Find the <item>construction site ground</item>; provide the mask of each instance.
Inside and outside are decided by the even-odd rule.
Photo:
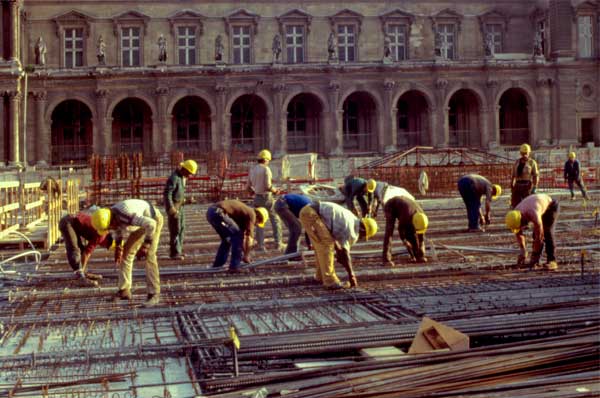
[[[427,264],[410,263],[402,242],[394,235],[395,268],[382,266],[383,214],[378,215],[379,232],[373,239],[353,245],[352,255],[359,288],[330,291],[314,280],[315,255],[307,253],[301,262],[279,261],[262,265],[259,261],[282,255],[274,250],[270,223],[266,228],[268,252],[252,254],[253,265],[236,274],[210,268],[220,240],[205,219],[207,205],[186,205],[185,261],[172,261],[168,256],[168,228],[163,229],[158,253],[162,287],[160,306],[149,308],[140,306],[146,298],[144,262],[136,261],[132,302],[111,302],[118,286],[112,252],[97,248],[90,261],[89,271],[104,275],[100,288],[79,288],[67,263],[62,243],[39,263],[3,264],[0,282],[0,397],[94,397],[187,398],[203,396],[228,397],[579,397],[599,396],[600,252],[600,191],[591,191],[592,201],[570,201],[568,191],[548,192],[560,201],[560,213],[555,229],[559,269],[554,272],[515,266],[518,251],[514,236],[503,225],[509,199],[506,194],[492,204],[492,224],[482,233],[467,233],[466,211],[459,197],[420,201],[430,220],[426,236]],[[469,335],[470,351],[441,350],[417,355],[406,354],[424,316]],[[9,247],[2,253],[3,259],[23,249]],[[231,327],[239,338],[239,349],[234,348]],[[348,280],[343,267],[337,265],[338,277]],[[527,233],[527,246],[531,251],[531,227]]]

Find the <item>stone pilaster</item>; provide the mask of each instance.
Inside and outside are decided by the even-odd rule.
[[[230,126],[231,122],[231,113],[225,109],[226,105],[228,89],[224,84],[219,83],[214,87],[216,96],[215,100],[216,104],[216,115],[211,122],[213,126],[211,129],[212,136],[211,138],[213,150],[219,150],[230,151],[232,138]]]
[[[489,107],[482,114],[482,120],[485,124],[485,129],[482,125],[481,138],[481,146],[484,148],[490,148],[499,145],[500,140],[499,133],[499,107],[496,103],[496,99],[499,81],[490,77],[486,82],[486,101]]]
[[[169,89],[165,87],[160,87],[155,90],[157,97],[157,112],[156,119],[157,129],[152,138],[153,152],[170,152],[172,149],[172,132],[171,119],[170,115],[167,115],[167,104]]]
[[[20,122],[19,115],[20,103],[22,96],[19,91],[8,91],[7,94],[9,101],[8,105],[9,121],[9,162],[15,165],[20,163]]]
[[[531,143],[545,143],[554,142],[559,137],[554,137],[554,131],[552,119],[554,114],[557,110],[553,110],[554,92],[553,94],[554,79],[542,76],[536,79],[536,94],[538,101],[536,110],[530,105],[529,121],[530,137]]]
[[[107,111],[107,99],[108,91],[104,89],[98,89],[95,91],[96,99],[97,117],[95,135],[93,139],[93,146],[95,154],[108,155],[113,154],[112,129],[112,119],[107,117],[106,113]]]
[[[287,153],[287,113],[283,108],[283,100],[286,87],[285,83],[276,83],[272,85],[273,101],[273,120],[269,124],[269,139],[268,146],[275,155],[276,157],[280,157],[286,153]]]
[[[34,92],[33,95],[35,111],[35,124],[34,145],[35,155],[38,165],[45,165],[51,161],[51,136],[44,119],[44,115],[47,103],[47,94],[44,90],[39,92]]]
[[[7,1],[9,9],[10,20],[9,24],[8,29],[3,29],[5,35],[8,31],[10,46],[9,58],[16,61],[20,59],[20,30],[19,23],[20,19],[19,12],[19,0],[11,0]]]
[[[435,96],[436,100],[436,107],[443,111],[441,112],[434,112],[432,109],[432,119],[438,118],[436,123],[433,119],[432,121],[432,139],[431,144],[435,147],[447,147],[449,143],[449,136],[448,113],[449,109],[445,103],[445,99],[447,91],[448,81],[445,79],[437,79],[435,83],[436,92]]]
[[[378,112],[379,124],[379,151],[388,153],[396,151],[397,147],[397,127],[396,118],[397,110],[395,104],[392,103],[393,99],[394,91],[396,85],[393,80],[385,80],[383,83],[383,108],[384,106],[383,112]]]
[[[329,149],[329,155],[339,155],[343,154],[343,135],[342,126],[343,110],[338,108],[342,105],[339,104],[340,88],[340,83],[336,81],[331,81],[328,86],[329,91],[328,96],[329,106],[330,112],[324,115],[325,124],[324,128],[325,134],[325,147]]]

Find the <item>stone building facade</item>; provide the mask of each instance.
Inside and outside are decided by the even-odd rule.
[[[416,145],[485,147],[513,147],[527,141],[535,146],[600,143],[600,2],[596,0],[459,0],[452,2],[433,0],[258,1],[206,0],[167,1],[1,0],[0,85],[3,100],[0,109],[0,162],[52,163],[83,162],[91,153],[108,154],[136,151],[155,154],[179,149],[191,154],[217,150],[256,151],[267,146],[276,154],[313,151],[330,157],[380,154]]]

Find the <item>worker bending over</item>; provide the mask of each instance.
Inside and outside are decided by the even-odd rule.
[[[588,198],[586,191],[581,178],[580,171],[580,166],[578,160],[576,160],[576,152],[570,152],[568,156],[569,159],[565,162],[564,169],[564,178],[568,185],[571,195],[571,200],[575,200],[575,196],[573,188],[575,182],[577,184],[581,191],[583,198],[587,200]]]
[[[484,230],[482,225],[489,225],[491,221],[490,211],[491,207],[491,201],[497,199],[501,194],[501,188],[498,184],[493,184],[484,177],[476,174],[469,174],[462,177],[458,180],[458,189],[467,209],[468,225],[468,232],[480,232]],[[481,197],[485,195],[485,215],[481,210]]]
[[[114,299],[128,300],[132,298],[131,292],[132,284],[132,272],[134,257],[137,255],[146,259],[146,274],[147,296],[144,306],[149,307],[157,305],[160,300],[160,279],[156,253],[163,224],[163,216],[154,206],[145,200],[135,199],[127,199],[115,204],[110,208],[101,208],[92,214],[92,224],[99,233],[104,233],[109,230],[114,230],[114,237],[116,242],[115,255],[115,261],[119,268],[118,273],[118,291]],[[133,227],[138,227],[129,234],[124,244],[124,236]]]
[[[316,263],[316,279],[323,284],[326,288],[337,289],[357,286],[357,280],[353,270],[350,252],[351,247],[361,236],[368,240],[377,233],[377,225],[374,219],[368,218],[359,219],[353,213],[339,205],[334,203],[314,201],[311,205],[304,206],[299,213],[300,221],[308,235],[315,251]],[[346,269],[350,283],[342,284],[336,274],[334,266],[334,252],[337,259]]]
[[[406,197],[398,196],[388,200],[384,206],[384,210],[386,223],[384,239],[383,254],[384,265],[391,267],[396,266],[392,260],[391,247],[391,242],[395,226],[396,220],[398,220],[398,230],[400,238],[404,243],[409,254],[411,261],[415,261],[421,263],[426,262],[424,237],[428,226],[428,219],[421,207],[415,200]]]
[[[354,204],[355,197],[360,206],[362,217],[369,215],[369,203],[371,203],[373,199],[373,193],[376,187],[376,181],[372,179],[366,180],[359,177],[349,176],[345,178],[342,190],[345,196],[345,201],[346,207],[356,215],[358,216],[359,214]]]
[[[268,212],[264,207],[252,208],[237,200],[223,200],[209,207],[206,214],[207,220],[215,230],[221,239],[221,243],[219,247],[213,264],[213,268],[222,268],[227,261],[231,250],[231,259],[229,269],[230,272],[238,272],[241,268],[241,260],[249,264],[250,260],[249,254],[251,249],[254,245],[254,238],[253,240],[255,226],[262,229],[269,218]]]
[[[303,207],[312,203],[312,200],[307,196],[299,194],[287,194],[278,198],[275,204],[275,210],[289,230],[288,242],[285,252],[285,254],[297,253],[302,229],[299,217],[300,212]]]
[[[254,194],[253,206],[257,208],[260,207],[265,208],[268,212],[272,227],[275,245],[277,251],[282,251],[284,247],[282,240],[281,222],[274,210],[274,203],[273,194],[280,192],[272,184],[272,173],[269,167],[269,163],[272,159],[271,151],[264,149],[258,153],[257,164],[250,169],[246,188]],[[264,240],[264,229],[259,227],[256,231],[257,251],[265,251]]]
[[[535,194],[537,189],[538,181],[538,166],[536,161],[530,157],[531,152],[531,148],[527,143],[520,145],[520,151],[521,157],[514,163],[511,181],[511,208],[515,208],[524,198],[531,194]]]
[[[185,200],[185,192],[186,178],[197,173],[197,163],[193,160],[186,160],[171,174],[166,183],[163,195],[164,204],[168,219],[170,255],[171,259],[184,260],[183,245],[185,226],[185,221],[183,207]]]
[[[68,263],[71,267],[80,285],[84,287],[94,287],[98,286],[97,280],[102,279],[102,276],[86,272],[88,262],[94,249],[99,245],[109,249],[113,243],[112,235],[105,233],[100,235],[92,225],[91,220],[93,212],[98,209],[95,207],[81,211],[73,215],[69,214],[62,217],[58,224],[64,241]]]
[[[409,198],[413,200],[415,199],[406,189],[399,187],[394,186],[382,181],[377,181],[375,187],[373,194],[373,200],[369,204],[369,213],[372,217],[376,218],[380,205],[384,206],[391,198],[400,196]]]
[[[530,221],[533,225],[533,237],[532,252],[529,266],[532,270],[538,266],[545,243],[546,258],[547,262],[543,267],[548,270],[556,270],[558,267],[556,261],[554,252],[555,248],[553,236],[553,230],[559,211],[559,205],[556,200],[545,194],[535,194],[529,196],[519,203],[515,209],[508,212],[505,219],[506,225],[515,235],[520,249],[520,253],[518,259],[518,265],[524,265],[526,262],[527,254],[524,230]]]

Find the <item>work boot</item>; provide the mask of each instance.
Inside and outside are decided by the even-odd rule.
[[[331,290],[336,290],[347,289],[351,287],[350,282],[343,282],[345,283],[340,282],[336,282],[336,283],[330,285],[326,285],[325,288]]]
[[[266,250],[264,246],[257,246],[255,250],[256,252],[261,253],[266,253]]]
[[[183,254],[179,254],[179,255],[170,256],[170,259],[173,260],[177,260],[181,261],[185,260],[185,256]]]
[[[98,283],[95,281],[87,278],[83,272],[84,271],[78,270],[80,271],[75,271],[74,275],[78,285],[81,287],[98,287]]]
[[[96,280],[94,281],[102,280],[103,278],[103,276],[99,274],[95,274],[90,272],[85,272],[85,277],[91,280]]]
[[[387,267],[395,267],[395,263],[393,261],[389,260],[388,260],[384,262],[384,266]]]
[[[476,233],[485,232],[485,230],[483,228],[479,227],[475,228],[469,228],[467,232],[472,233]]]
[[[572,201],[576,200],[575,199],[575,197],[573,194],[570,199]]]
[[[553,271],[558,270],[558,266],[556,261],[552,260],[554,261],[546,262],[548,263],[544,264],[544,269],[549,271]]]
[[[144,303],[143,306],[147,308],[157,306],[160,301],[160,294],[148,294],[147,299]]]
[[[120,289],[112,298],[113,301],[127,300],[131,300],[132,299],[132,295],[130,289]]]
[[[275,250],[280,253],[283,253],[285,251],[286,247],[286,245],[282,243],[278,243],[277,245],[276,243],[276,248]]]

